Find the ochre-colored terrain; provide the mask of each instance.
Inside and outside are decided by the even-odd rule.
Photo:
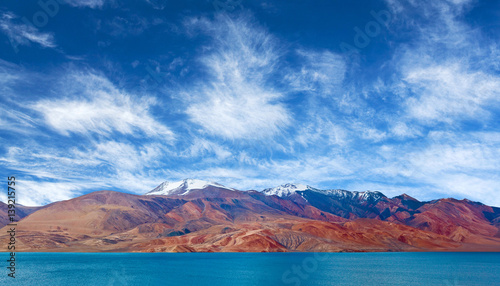
[[[356,251],[500,251],[500,209],[467,200],[443,199],[429,202],[420,202],[406,195],[390,198],[382,195],[375,200],[354,198],[341,199],[312,192],[285,198],[267,195],[254,191],[234,191],[210,187],[187,195],[155,196],[141,196],[109,191],[100,191],[26,211],[17,226],[16,251],[48,251],[97,252],[104,251],[139,252],[258,252],[315,251],[347,252]],[[2,241],[7,241],[5,226],[0,232]],[[2,213],[7,210],[2,203]],[[1,221],[3,227],[7,222]]]

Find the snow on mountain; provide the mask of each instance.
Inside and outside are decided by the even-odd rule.
[[[353,193],[357,193],[360,198],[364,200],[371,200],[369,199],[376,201],[386,197],[383,193],[376,191],[368,191],[364,192],[355,192]]]
[[[385,195],[377,191],[367,191],[363,192],[340,190],[341,189],[337,189],[333,190],[328,190],[322,191],[325,193],[329,195],[329,196],[336,197],[340,199],[354,199],[368,201],[368,200],[372,200],[374,201],[382,199]]]
[[[173,182],[167,182],[169,181],[164,182],[154,189],[145,195],[184,195],[188,194],[191,190],[198,190],[206,188],[210,186],[234,191],[236,189],[229,188],[224,186],[217,183],[211,182],[195,179],[184,179],[184,180]]]
[[[262,193],[263,193],[267,195],[275,195],[281,197],[285,197],[289,196],[298,191],[302,191],[309,190],[317,191],[318,190],[307,185],[299,184],[294,184],[288,183],[273,188],[269,188],[262,191]]]
[[[309,191],[324,194],[337,199],[344,200],[344,199],[351,200],[377,201],[386,196],[381,193],[368,191],[364,192],[352,192],[339,189],[321,190],[308,185],[287,183],[276,187],[263,190],[262,193],[269,196],[274,195],[281,197],[287,197],[297,193],[307,200],[304,192]],[[226,187],[217,183],[195,179],[185,179],[180,181],[172,182],[167,181],[161,184],[150,192],[146,193],[146,195],[185,195],[194,190],[200,190],[209,187],[214,187],[228,190],[237,191],[234,189]]]
[[[356,199],[368,201],[369,200],[379,200],[383,197],[386,197],[382,193],[369,191],[363,192],[352,192],[345,190],[338,189],[322,190],[307,185],[299,184],[294,184],[288,183],[273,188],[269,188],[262,191],[265,195],[275,195],[281,197],[287,197],[295,193],[303,191],[312,191],[323,194],[340,199]]]

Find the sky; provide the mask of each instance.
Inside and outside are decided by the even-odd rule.
[[[421,200],[454,197],[500,207],[500,1],[449,0],[441,1],[386,0],[382,1],[295,1],[207,0],[203,1],[143,0],[43,0],[39,1],[1,1],[0,8],[0,169],[4,177],[15,175],[17,184],[17,202],[26,205],[41,205],[104,189],[139,194],[146,193],[163,182],[193,178],[211,181],[241,190],[260,190],[286,183],[304,183],[322,189],[344,189],[352,191],[379,191],[390,197],[405,193]],[[1,192],[0,197],[5,202],[7,192]]]

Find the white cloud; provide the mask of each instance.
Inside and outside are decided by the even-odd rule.
[[[263,90],[258,90],[253,86],[240,86],[237,90],[211,91],[206,92],[208,99],[201,102],[192,104],[186,111],[191,117],[192,121],[201,125],[210,133],[230,139],[261,139],[265,137],[269,137],[279,133],[281,128],[286,126],[290,123],[290,118],[287,110],[280,104],[271,104],[268,96],[274,96],[270,94],[265,95]]]
[[[303,65],[302,66],[300,72],[292,72],[284,78],[289,81],[294,90],[299,91],[304,91],[312,93],[319,96],[328,97],[334,96],[341,91],[341,87],[344,80],[346,69],[346,65],[342,57],[329,51],[316,52],[300,49],[297,52]]]
[[[90,8],[94,9],[98,8],[102,8],[104,4],[104,0],[62,0],[66,3],[74,7],[85,8],[87,7]]]
[[[425,3],[413,1],[388,1],[391,8],[400,25],[393,27],[394,30],[403,25],[411,28],[413,32],[413,41],[405,45],[401,45],[395,52],[393,66],[401,71],[401,81],[397,80],[393,83],[393,88],[405,101],[403,107],[406,113],[403,117],[408,120],[415,119],[425,125],[435,125],[443,122],[452,124],[458,121],[472,119],[485,122],[489,120],[489,110],[499,107],[500,76],[492,70],[498,65],[499,59],[495,52],[497,46],[495,40],[482,35],[482,29],[470,26],[464,20],[465,15],[471,8],[474,1],[457,1],[429,1]]]
[[[396,68],[390,80],[382,73],[374,87],[361,88],[357,93],[356,78],[351,78],[343,59],[331,51],[299,49],[286,54],[287,46],[245,16],[231,20],[219,14],[213,21],[206,18],[187,18],[184,24],[190,38],[202,33],[194,42],[209,40],[198,51],[199,74],[204,78],[179,91],[189,120],[181,121],[177,145],[172,144],[173,133],[152,111],[158,104],[153,97],[141,97],[121,89],[105,77],[92,72],[80,73],[71,72],[46,89],[53,93],[36,94],[45,98],[35,102],[23,101],[30,110],[19,108],[1,114],[0,123],[19,122],[20,130],[37,129],[43,124],[55,131],[11,147],[0,161],[29,176],[25,191],[33,193],[32,203],[39,204],[105,188],[144,193],[165,180],[191,177],[215,181],[240,189],[261,189],[287,182],[305,183],[320,187],[345,188],[353,190],[378,190],[396,195],[406,192],[419,198],[437,198],[436,194],[464,196],[488,203],[498,192],[498,164],[500,137],[491,133],[453,136],[453,132],[461,132],[455,123],[464,119],[475,119],[491,125],[489,113],[498,106],[499,77],[493,72],[500,65],[498,48],[490,42],[474,41],[481,34],[461,21],[469,1],[456,0],[420,6],[416,1],[394,3],[393,13],[402,18],[407,13],[403,28],[416,33],[407,36],[414,39],[398,48],[387,68]],[[153,23],[135,17],[128,27],[125,19],[117,18],[110,25],[119,36],[132,28],[138,34]],[[0,71],[0,91],[12,92],[9,84],[24,74]],[[174,75],[181,66],[194,70],[191,60],[183,56],[172,61],[167,70]],[[33,36],[20,38],[27,43],[53,43],[52,34],[47,34],[44,42],[36,28]],[[103,8],[105,1],[70,1],[74,7]],[[427,130],[429,125],[437,130],[454,128],[450,136]],[[4,14],[3,23],[14,24],[13,15]],[[44,141],[50,136],[59,143],[51,146]],[[399,21],[389,30],[396,31],[402,26]],[[42,179],[38,190],[33,177]],[[296,63],[286,61],[292,54]],[[43,194],[50,189],[56,190],[54,194]],[[6,105],[0,105],[0,111],[7,111]],[[26,75],[25,82],[36,82]],[[154,62],[158,72],[160,63]],[[379,97],[368,97],[376,92]]]
[[[328,119],[324,116],[318,116],[312,119],[298,129],[297,134],[294,138],[294,141],[302,145],[307,146],[314,146],[318,144],[325,144],[328,146],[345,146],[348,142],[348,133],[340,124],[336,124],[331,120]]]
[[[208,84],[202,83],[197,88],[192,90],[189,105],[186,112],[194,123],[200,124],[208,133],[230,139],[260,139],[273,136],[291,123],[289,112],[283,104],[279,102],[283,95],[269,87],[268,80],[277,70],[276,63],[279,56],[276,50],[275,40],[263,29],[252,25],[248,19],[242,18],[234,21],[223,16],[218,16],[216,20],[212,22],[205,19],[197,20],[191,19],[185,22],[189,33],[197,29],[212,36],[212,43],[200,60],[206,68],[209,75]]]
[[[19,71],[23,68],[20,66],[0,59],[0,92],[3,97],[3,102],[0,102],[0,129],[14,131],[18,133],[26,134],[35,131],[38,124],[35,118],[30,114],[30,110],[26,108],[26,102],[23,100],[19,100],[20,97],[15,93],[15,85],[24,84],[25,80]]]
[[[365,125],[360,135],[361,138],[375,142],[379,142],[387,138],[387,133],[374,128],[370,128],[366,126]]]
[[[31,43],[35,43],[45,48],[55,48],[56,46],[53,35],[50,33],[44,33],[39,31],[38,29],[31,25],[23,24],[18,24],[14,22],[20,22],[17,16],[10,12],[6,12],[1,14],[0,19],[0,29],[3,33],[7,35],[14,49],[17,49],[17,45],[28,45]]]
[[[317,186],[332,182],[345,180],[351,178],[355,171],[359,169],[359,162],[355,161],[359,159],[355,154],[348,156],[339,152],[330,152],[332,153],[321,155],[316,155],[312,154],[304,155],[294,159],[278,160],[271,160],[260,165],[262,174],[268,174],[264,177],[268,177],[270,181],[277,181],[273,178],[281,178],[279,184],[287,182],[305,183],[310,185]]]
[[[114,190],[120,189],[141,194],[146,192],[164,180],[165,171],[157,167],[162,165],[163,151],[161,145],[154,143],[137,146],[129,142],[103,141],[98,143],[92,143],[88,146],[72,147],[65,150],[59,149],[53,146],[49,147],[37,145],[18,147],[10,147],[4,157],[0,158],[0,162],[5,163],[19,179],[23,194],[30,195],[20,197],[21,203],[27,205],[41,205],[64,199],[74,198],[84,192],[101,190],[105,189]]]
[[[1,112],[0,121],[3,124],[0,124],[0,129],[15,131],[18,133],[27,133],[31,131],[37,124],[33,118],[29,115],[23,112],[16,110],[12,108],[12,103],[11,105],[7,105],[0,103],[0,114]]]
[[[461,173],[456,174],[450,173],[452,174],[444,174],[434,177],[432,183],[436,188],[445,192],[446,194],[460,198],[466,198],[472,200],[477,200],[492,206],[500,207],[500,196],[498,196],[499,184],[500,177],[498,175],[492,176],[478,176]]]
[[[26,180],[19,176],[16,181],[18,189],[16,193],[17,203],[28,206],[38,206],[47,204],[52,202],[70,199],[73,198],[79,194],[79,190],[83,189],[82,185],[72,183],[56,182],[45,182]],[[88,186],[93,183],[89,182]]]
[[[487,204],[495,204],[500,207],[500,200],[492,199],[497,197],[500,178],[497,173],[500,168],[500,138],[498,134],[474,132],[458,135],[451,132],[431,132],[425,140],[417,143],[402,145],[386,145],[381,147],[378,153],[381,157],[381,161],[371,160],[367,166],[373,166],[372,177],[386,183],[378,183],[379,187],[385,185],[389,189],[394,189],[395,185],[404,188],[409,185],[414,185],[414,189],[421,189],[417,193],[428,200],[433,193],[435,198],[439,198],[437,194],[461,198],[465,197],[473,200],[477,200]]]
[[[218,182],[227,186],[242,190],[248,190],[250,189],[259,190],[289,182],[302,183],[309,184],[320,187],[324,186],[339,187],[341,185],[332,185],[332,182],[339,182],[353,177],[354,172],[358,169],[360,164],[356,163],[355,156],[347,157],[342,154],[331,153],[323,156],[310,154],[295,158],[274,160],[270,159],[253,157],[246,152],[243,151],[237,159],[239,164],[233,166],[208,164],[206,165],[200,163],[195,166],[185,167],[169,170],[169,177],[172,180],[179,180],[188,177],[201,179]]]
[[[165,172],[162,168],[166,145],[173,144],[173,132],[151,114],[150,110],[157,104],[156,99],[148,96],[139,97],[119,89],[105,77],[91,72],[79,72],[71,70],[62,76],[50,74],[46,78],[57,78],[48,89],[58,96],[44,93],[43,99],[31,101],[18,92],[19,84],[32,81],[39,74],[20,71],[3,63],[0,67],[0,76],[4,71],[12,76],[2,78],[4,82],[3,88],[11,95],[12,101],[22,101],[24,105],[0,103],[1,116],[0,121],[7,124],[3,129],[17,128],[16,134],[26,133],[22,140],[5,141],[5,151],[0,158],[0,162],[19,175],[24,184],[23,192],[31,196],[21,198],[23,204],[30,205],[46,204],[57,200],[68,199],[89,191],[95,191],[108,188],[114,190],[121,189],[142,194],[163,180]],[[43,132],[40,127],[45,125],[57,132]],[[69,136],[74,134],[85,137]]]
[[[147,144],[136,146],[128,143],[113,141],[105,141],[97,143],[93,146],[85,151],[75,150],[73,151],[76,160],[82,160],[82,162],[89,162],[93,165],[102,164],[111,167],[115,170],[132,171],[138,171],[148,167],[154,167],[156,160],[159,160],[162,154],[160,145]]]
[[[436,122],[441,121],[450,123],[456,120],[472,118],[484,121],[488,116],[487,108],[494,106],[499,106],[500,100],[500,77],[494,75],[486,74],[481,71],[474,72],[465,70],[457,64],[448,65],[444,64],[442,65],[428,66],[421,68],[411,68],[406,74],[404,80],[408,83],[410,88],[418,95],[410,98],[406,101],[408,112],[410,116],[423,121],[432,122]]]
[[[420,131],[418,127],[412,126],[411,125],[401,121],[397,122],[395,122],[390,128],[390,133],[394,135],[399,138],[416,138],[422,136],[422,132]]]
[[[49,126],[61,134],[68,136],[72,133],[83,134],[97,133],[103,135],[110,135],[114,132],[136,136],[138,131],[149,136],[160,136],[168,141],[173,139],[173,133],[170,129],[159,122],[148,111],[155,102],[153,98],[146,97],[140,98],[134,97],[118,89],[107,79],[101,76],[90,74],[73,74],[62,81],[71,83],[63,89],[67,96],[63,98],[40,100],[31,107],[40,112]]]
[[[102,31],[107,33],[114,37],[125,37],[130,35],[135,36],[141,35],[149,28],[163,23],[165,21],[161,18],[155,18],[151,19],[133,14],[132,15],[122,16],[116,16],[109,20],[104,21],[102,27]]]
[[[500,146],[489,146],[484,143],[465,142],[455,143],[452,145],[446,144],[434,144],[421,151],[412,153],[409,159],[412,164],[422,173],[430,177],[434,174],[445,171],[462,172],[468,172],[472,174],[476,171],[491,171],[496,169],[500,169],[500,161],[496,160],[500,157]]]
[[[162,10],[166,7],[168,0],[146,0],[153,8],[158,10]]]
[[[86,189],[90,189],[101,190],[102,185],[101,183],[88,180],[86,181],[72,181],[68,180],[44,181],[39,178],[35,180],[30,176],[26,176],[25,173],[13,172],[9,174],[16,177],[16,203],[26,206],[42,206],[53,202],[70,199],[83,194],[82,191]],[[0,200],[6,203],[6,198],[5,194],[0,194]]]
[[[388,197],[398,196],[405,193],[421,201],[430,200],[441,198],[437,194],[432,192],[427,188],[408,186],[404,184],[392,184],[388,182],[384,183],[382,182],[380,183],[376,181],[353,181],[341,187],[348,190],[353,191],[357,191],[361,192],[366,191],[377,191],[381,192]]]
[[[232,154],[227,148],[218,144],[205,139],[200,138],[196,138],[192,143],[192,144],[186,151],[181,154],[190,157],[199,157],[201,156],[206,157],[211,155],[215,155],[214,160],[223,160],[231,156]]]

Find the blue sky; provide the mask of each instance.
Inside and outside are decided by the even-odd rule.
[[[248,1],[199,1],[41,0],[42,6],[36,1],[3,1],[0,7],[0,167],[3,175],[17,175],[19,203],[27,205],[40,205],[103,189],[142,194],[166,180],[195,178],[213,181],[242,190],[267,188],[288,182],[304,183],[319,188],[340,188],[355,191],[380,191],[391,197],[405,192],[423,201],[444,197],[467,198],[500,207],[500,24],[500,2],[464,0],[432,1]]]

